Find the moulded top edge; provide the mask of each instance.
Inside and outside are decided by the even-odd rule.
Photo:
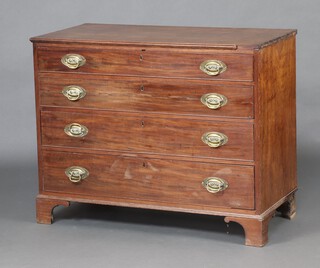
[[[235,50],[240,49],[249,50],[258,49],[265,46],[292,35],[295,35],[297,31],[292,29],[271,29],[249,28],[224,28],[202,27],[163,26],[137,25],[101,24],[88,24],[88,23],[47,34],[34,37],[30,39],[32,42],[59,43],[109,44],[119,45],[159,46],[174,47],[201,48],[210,48],[228,50]]]
[[[55,39],[47,40],[35,38],[31,38],[30,41],[34,43],[46,43],[69,44],[79,44],[102,45],[107,45],[128,46],[151,47],[161,47],[184,48],[197,48],[206,49],[229,50],[237,50],[238,46],[234,44],[218,44],[214,45],[197,43],[196,44],[188,43],[179,43],[175,44],[171,43],[162,43],[150,42],[146,43],[142,42],[134,42],[112,41],[103,41],[81,40],[59,39]]]

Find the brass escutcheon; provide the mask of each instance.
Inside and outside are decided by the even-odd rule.
[[[89,171],[86,169],[82,167],[78,166],[72,166],[68,168],[65,171],[66,176],[68,177],[70,181],[74,183],[78,183],[82,180],[83,180],[89,176]]]
[[[65,54],[61,59],[62,64],[63,64],[69,68],[72,69],[76,69],[82,66],[86,63],[86,59],[81,55],[77,54]]]
[[[208,177],[202,182],[202,186],[209,192],[212,193],[216,193],[221,192],[228,188],[228,182],[223,179],[216,177]]]
[[[227,69],[227,65],[223,62],[219,60],[207,60],[203,62],[202,62],[200,66],[200,69],[205,73],[209,75],[214,76],[218,75],[226,71]]]
[[[217,148],[221,146],[226,144],[228,142],[228,138],[225,134],[217,132],[208,132],[204,134],[203,134],[201,138],[204,143],[208,145],[208,146],[213,148]]]
[[[68,136],[75,137],[83,137],[87,135],[88,133],[88,128],[86,126],[76,123],[72,123],[66,126],[65,125],[64,131]]]
[[[224,95],[216,93],[207,93],[209,94],[204,94],[200,99],[202,103],[206,106],[211,109],[217,109],[227,104],[228,100],[227,99]]]
[[[83,88],[79,86],[75,85],[70,85],[63,88],[62,93],[68,100],[72,101],[76,101],[83,98],[86,94],[86,90]]]

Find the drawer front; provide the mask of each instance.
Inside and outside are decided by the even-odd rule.
[[[64,146],[73,147],[81,149],[86,148],[104,150],[115,150],[150,153],[200,157],[221,158],[226,158],[246,160],[253,160],[253,124],[246,122],[239,123],[233,122],[225,122],[200,119],[170,118],[152,117],[145,114],[135,115],[124,113],[115,113],[110,112],[103,115],[99,114],[47,111],[41,112],[42,130],[42,145]],[[203,134],[211,132],[217,132],[226,135],[228,139],[227,143],[217,148],[210,147],[202,141]],[[79,124],[87,128],[88,132],[84,137],[76,137],[68,136],[64,131],[66,126],[73,123]]]
[[[138,200],[164,202],[185,205],[199,206],[199,208],[211,209],[218,207],[254,209],[254,174],[253,167],[211,164],[180,161],[133,158],[120,156],[67,153],[43,151],[44,167],[44,191],[78,195],[110,198],[114,197],[129,200]],[[202,184],[205,179],[213,177],[223,179],[228,186],[225,190],[214,193],[209,192]],[[79,166],[86,169],[90,175],[84,179],[73,183],[65,174],[65,170],[75,166]]]
[[[75,78],[71,75],[51,75],[40,77],[40,104],[44,106],[62,106],[76,108],[91,108],[121,111],[134,111],[160,113],[195,114],[199,115],[218,116],[253,118],[253,92],[252,87],[248,86],[226,85],[220,85],[210,81],[203,81],[195,80],[183,81],[176,79],[147,78],[102,76],[96,77],[82,75]],[[75,86],[85,92],[85,96],[81,96],[78,89],[75,95],[67,91],[65,96],[62,92],[63,89],[71,86]],[[203,102],[199,101],[203,96]],[[221,101],[224,97],[226,101]]]
[[[190,50],[168,49],[156,49],[152,48],[142,49],[135,47],[126,47],[122,46],[112,47],[107,46],[99,48],[64,47],[60,48],[56,47],[44,47],[38,47],[38,66],[40,71],[52,71],[86,73],[94,73],[120,75],[128,75],[172,77],[192,78],[216,80],[230,80],[253,81],[253,56],[248,54],[224,53],[215,51],[205,52],[195,49]],[[217,60],[223,62],[227,67],[225,71],[218,75],[209,75],[200,69],[200,65],[209,60]],[[74,54],[82,56],[85,60],[85,64],[73,70],[61,63],[61,59],[68,54]]]

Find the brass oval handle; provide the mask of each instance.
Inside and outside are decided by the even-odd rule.
[[[78,183],[82,180],[83,180],[89,176],[89,171],[86,169],[82,167],[78,166],[74,166],[67,168],[65,171],[66,176],[68,177],[70,181],[74,183]]]
[[[81,55],[77,54],[65,54],[61,59],[62,64],[63,64],[69,68],[72,69],[76,69],[82,66],[86,63],[86,59]]]
[[[72,101],[76,101],[83,98],[86,94],[86,90],[83,88],[79,86],[74,85],[70,85],[63,88],[62,93],[68,100]]]
[[[219,60],[207,60],[203,62],[202,62],[200,66],[200,69],[205,73],[212,76],[216,76],[226,71],[227,69],[227,65],[223,62]]]
[[[217,132],[210,132],[203,134],[201,140],[210,147],[216,148],[221,146],[227,143],[228,142],[228,138],[225,134]]]
[[[200,99],[202,103],[206,106],[211,109],[217,109],[227,104],[228,100],[227,99],[224,95],[216,93],[207,93],[209,94],[204,94]]]
[[[65,125],[64,131],[68,136],[75,137],[83,137],[87,135],[88,133],[88,128],[86,126],[76,123],[72,123],[66,126]]]
[[[228,183],[226,180],[216,177],[208,177],[202,182],[202,186],[209,192],[212,193],[216,193],[221,192],[227,189],[228,187]]]

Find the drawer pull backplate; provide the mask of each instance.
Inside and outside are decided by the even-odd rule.
[[[76,54],[65,54],[61,59],[62,64],[71,69],[76,69],[82,66],[86,63],[86,59],[82,55]]]
[[[72,123],[66,126],[65,125],[64,131],[68,136],[75,137],[83,137],[87,135],[88,133],[88,128],[86,126],[76,123]]]
[[[216,76],[226,71],[227,70],[227,66],[224,62],[217,60],[207,60],[203,62],[202,62],[200,66],[200,69],[205,73],[212,76]]]
[[[62,93],[68,100],[72,101],[76,101],[83,98],[86,94],[86,90],[83,88],[79,86],[74,85],[70,85],[63,88]]]
[[[211,109],[217,109],[227,104],[228,101],[226,97],[223,95],[216,93],[207,93],[209,94],[205,94],[200,98],[201,102],[206,106]]]
[[[217,148],[227,143],[228,142],[228,138],[225,134],[217,132],[208,132],[204,134],[203,133],[201,140],[210,147]]]
[[[208,177],[202,182],[202,186],[209,192],[212,193],[216,193],[221,192],[228,188],[228,182],[223,179],[216,177]]]
[[[82,180],[83,180],[89,176],[89,174],[88,170],[82,167],[78,166],[74,166],[67,168],[65,171],[66,176],[68,177],[70,181],[74,183],[78,183]]]

